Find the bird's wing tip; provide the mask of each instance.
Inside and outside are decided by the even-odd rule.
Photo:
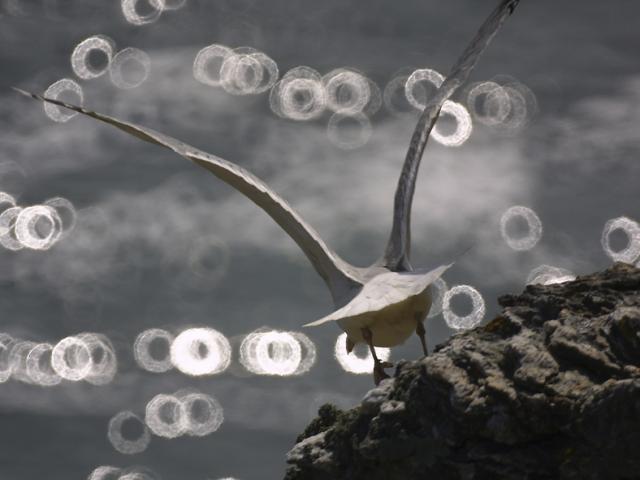
[[[22,89],[14,86],[9,87],[16,92],[20,94],[25,96],[32,97],[35,95]]]
[[[46,98],[41,95],[21,89],[21,88],[13,86],[9,87],[19,94],[29,98],[45,102],[49,102],[50,100]]]
[[[321,318],[321,319],[311,322],[308,323],[303,325],[303,327],[315,327],[321,325],[330,321],[334,320],[334,316],[329,315],[329,316]]]

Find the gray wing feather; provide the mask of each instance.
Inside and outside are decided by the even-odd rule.
[[[316,231],[302,219],[300,215],[291,208],[286,201],[274,192],[261,180],[244,168],[153,130],[120,120],[73,105],[14,88],[19,93],[41,101],[51,103],[78,112],[114,126],[140,139],[169,149],[208,170],[219,178],[245,195],[274,219],[302,250],[329,288],[334,298],[347,290],[361,285],[357,269],[343,260],[325,244]]]
[[[414,131],[397,186],[394,201],[393,226],[383,259],[385,265],[392,270],[409,270],[410,236],[410,221],[412,200],[420,162],[431,131],[436,123],[443,104],[461,85],[465,83],[479,58],[508,16],[512,14],[520,0],[502,0],[500,4],[491,14],[483,24],[476,35],[456,63],[434,97],[426,106],[421,114]]]

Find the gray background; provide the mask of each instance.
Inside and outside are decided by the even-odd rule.
[[[382,86],[400,67],[431,67],[445,73],[496,2],[485,0],[432,1],[188,0],[185,9],[164,13],[157,23],[139,27],[126,24],[116,0],[2,0],[0,8],[0,189],[15,195],[24,206],[58,195],[70,199],[81,213],[77,230],[48,252],[0,252],[0,330],[31,341],[53,341],[84,330],[108,334],[118,349],[120,370],[115,382],[107,387],[68,384],[47,389],[11,382],[0,385],[0,479],[84,479],[96,465],[147,465],[165,479],[197,480],[230,476],[245,480],[281,478],[285,470],[284,454],[324,400],[352,406],[372,385],[371,377],[346,374],[331,356],[338,327],[330,324],[307,332],[319,349],[317,364],[301,378],[268,378],[244,375],[236,363],[225,375],[195,380],[175,373],[153,375],[135,367],[130,346],[139,331],[156,326],[178,330],[190,325],[209,325],[234,338],[262,326],[293,330],[332,311],[329,293],[294,243],[258,208],[218,180],[178,157],[82,117],[57,125],[44,116],[41,106],[7,90],[10,84],[41,91],[58,78],[73,76],[68,59],[76,43],[97,32],[110,35],[120,47],[134,46],[150,53],[153,71],[141,88],[119,91],[105,78],[83,82],[85,105],[143,123],[249,168],[285,197],[345,259],[362,265],[380,255],[390,227],[393,192],[415,118],[398,119],[382,112],[373,118],[374,136],[365,147],[346,153],[326,140],[326,118],[307,124],[283,121],[269,112],[267,96],[235,97],[197,83],[190,72],[195,53],[206,44],[249,45],[264,51],[278,62],[281,72],[305,64],[324,72],[339,66],[357,66]],[[636,1],[565,0],[561,2],[524,0],[479,63],[473,81],[504,74],[518,78],[536,93],[540,111],[529,127],[512,137],[478,125],[469,141],[457,150],[429,144],[421,169],[413,211],[413,264],[426,267],[450,258],[474,240],[478,246],[445,276],[448,284],[472,284],[485,296],[488,319],[497,313],[496,295],[522,290],[528,271],[544,262],[582,274],[610,264],[599,243],[604,222],[621,214],[639,219],[640,124],[639,5]],[[225,409],[225,422],[219,431],[202,439],[153,440],[145,453],[130,457],[116,453],[105,437],[108,418],[124,408],[141,413],[150,397],[190,385],[217,397]],[[534,208],[544,224],[544,237],[531,252],[512,252],[499,236],[498,222],[503,210],[516,203]],[[189,252],[204,239],[218,238],[228,246],[229,267],[218,281],[202,281],[189,268]],[[431,347],[451,335],[440,315],[426,325]],[[421,353],[416,337],[393,351],[392,359],[417,358]]]

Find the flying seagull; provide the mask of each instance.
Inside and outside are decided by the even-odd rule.
[[[501,0],[499,6],[492,12],[456,63],[443,83],[421,113],[412,136],[395,193],[392,229],[384,254],[368,268],[357,267],[345,261],[329,248],[314,229],[284,200],[262,181],[242,167],[153,130],[59,101],[17,89],[22,94],[78,112],[114,126],[140,139],[169,149],[206,169],[245,195],[275,220],[302,250],[326,284],[331,294],[336,310],[329,315],[304,326],[315,326],[334,321],[347,333],[346,342],[347,351],[351,352],[357,343],[367,343],[374,360],[374,380],[376,384],[388,376],[384,370],[393,364],[380,361],[373,346],[390,347],[402,344],[414,331],[420,339],[424,355],[428,355],[424,323],[432,303],[431,286],[453,263],[440,266],[430,271],[413,269],[410,263],[410,218],[412,202],[419,165],[430,133],[438,118],[444,102],[467,80],[479,57],[503,23],[513,12],[520,0]]]

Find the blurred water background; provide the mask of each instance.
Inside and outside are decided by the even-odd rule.
[[[277,63],[281,74],[303,64],[324,74],[341,66],[359,70],[381,89],[400,73],[428,67],[445,74],[496,2],[408,0],[401,4],[384,1],[187,0],[166,2],[178,8],[153,17],[154,1],[140,0],[139,10],[153,21],[138,26],[127,20],[119,0],[0,0],[0,190],[14,196],[20,206],[36,205],[58,195],[71,201],[78,214],[76,227],[47,251],[0,249],[0,331],[23,340],[52,343],[84,331],[106,334],[118,358],[118,373],[108,386],[68,381],[48,388],[11,379],[0,384],[0,479],[85,479],[96,467],[144,465],[162,479],[199,480],[229,477],[245,480],[282,478],[285,453],[322,403],[330,401],[344,408],[355,404],[372,385],[371,375],[348,374],[334,358],[334,343],[341,332],[335,324],[305,331],[316,347],[316,361],[309,371],[299,376],[252,375],[240,364],[238,349],[243,336],[259,328],[301,332],[301,325],[328,314],[333,309],[327,290],[294,243],[257,207],[219,180],[178,157],[83,117],[57,124],[45,115],[41,106],[8,90],[11,85],[42,92],[62,77],[73,79],[82,87],[85,106],[153,127],[250,169],[286,198],[343,258],[363,266],[379,257],[390,230],[393,193],[417,113],[397,115],[384,106],[370,118],[371,134],[358,148],[346,148],[327,135],[329,112],[303,123],[280,117],[270,109],[269,92],[242,96],[200,83],[193,76],[194,57],[206,45],[248,46],[265,53]],[[412,260],[415,266],[428,267],[452,258],[471,243],[477,245],[444,277],[448,285],[471,285],[485,298],[485,322],[498,312],[497,295],[522,290],[532,269],[548,264],[578,275],[608,266],[611,262],[600,241],[607,221],[623,216],[640,221],[640,82],[638,17],[640,4],[627,0],[610,4],[593,0],[524,1],[482,58],[471,80],[523,84],[532,92],[535,110],[520,129],[500,129],[474,122],[471,136],[461,147],[447,147],[432,141],[427,147],[414,199]],[[193,388],[213,396],[224,410],[224,422],[213,434],[166,439],[153,435],[147,449],[133,456],[117,452],[107,437],[108,420],[125,409],[144,417],[145,406],[155,395]],[[223,374],[193,378],[175,370],[153,374],[136,365],[131,348],[139,332],[153,327],[176,333],[193,326],[214,328],[231,341],[231,364]],[[100,34],[112,38],[117,52],[131,46],[149,55],[149,73],[138,87],[122,90],[107,76],[80,80],[70,66],[71,53],[82,40]],[[514,249],[501,235],[500,218],[511,206],[526,206],[536,213],[542,227],[540,238],[531,249]],[[430,348],[453,334],[441,314],[426,322]],[[391,351],[391,360],[418,358],[422,353],[416,337]],[[629,238],[619,228],[608,237],[613,251],[628,249]],[[468,89],[453,98],[464,104]]]

